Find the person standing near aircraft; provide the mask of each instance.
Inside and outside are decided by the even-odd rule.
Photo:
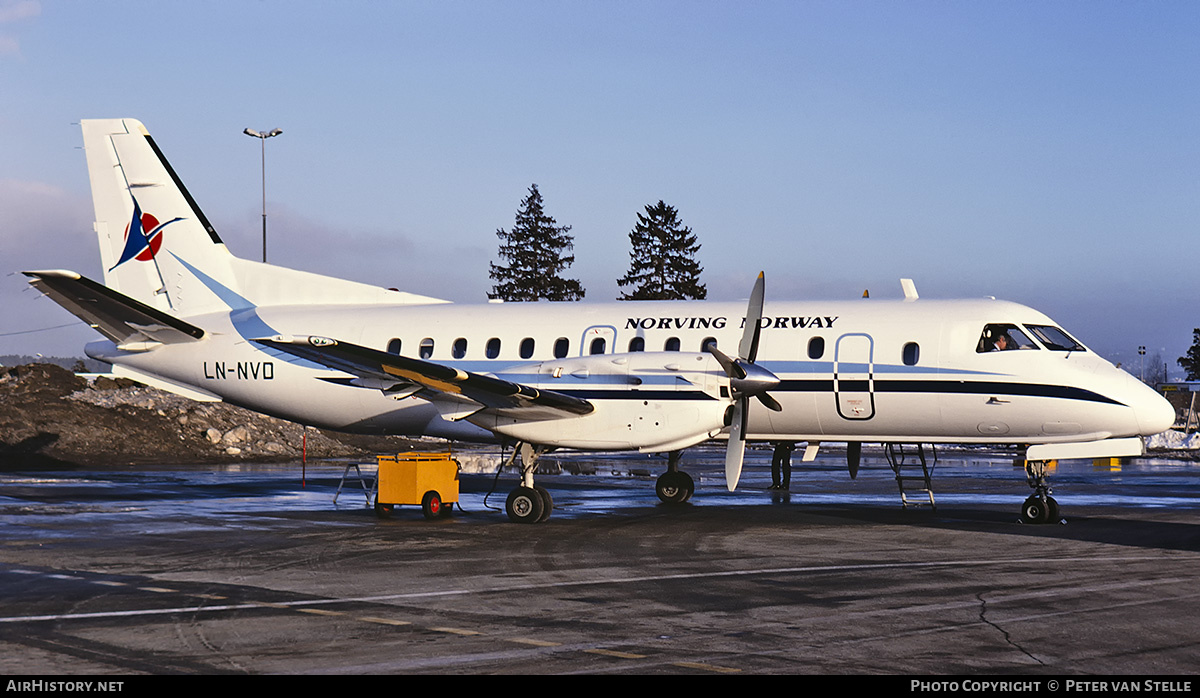
[[[791,465],[790,460],[796,445],[794,442],[777,442],[775,447],[772,459],[772,484],[771,489],[781,490],[788,490],[790,486]]]

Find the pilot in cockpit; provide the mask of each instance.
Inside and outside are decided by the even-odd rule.
[[[976,352],[983,353],[1016,350],[1026,348],[1036,348],[1016,325],[1005,323],[994,323],[986,325],[977,345]]]

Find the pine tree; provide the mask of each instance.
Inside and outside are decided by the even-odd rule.
[[[630,268],[626,275],[617,282],[619,286],[634,286],[633,291],[620,296],[619,300],[655,300],[706,299],[706,287],[698,281],[702,268],[694,257],[700,246],[690,228],[683,226],[676,209],[660,200],[655,206],[645,206],[646,215],[638,214],[638,223],[629,234],[632,249]]]
[[[508,301],[535,301],[541,299],[556,301],[570,301],[583,299],[585,291],[578,280],[561,278],[560,274],[574,262],[574,255],[564,255],[564,251],[573,250],[573,237],[568,234],[572,226],[558,226],[554,218],[545,214],[541,195],[536,184],[531,184],[528,195],[521,203],[511,233],[501,228],[496,232],[502,242],[498,253],[501,260],[508,260],[508,266],[491,264],[490,277],[497,282],[488,297]]]
[[[1195,328],[1193,334],[1193,343],[1184,357],[1179,357],[1176,362],[1186,371],[1186,380],[1191,381],[1200,380],[1200,328]]]

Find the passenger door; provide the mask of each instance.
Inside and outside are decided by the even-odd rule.
[[[851,333],[840,336],[836,341],[833,374],[833,382],[836,404],[839,416],[848,420],[870,420],[875,414],[873,375],[873,340],[869,335],[860,333]]]

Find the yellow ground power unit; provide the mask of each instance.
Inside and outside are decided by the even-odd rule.
[[[432,520],[441,516],[448,516],[459,499],[458,463],[450,453],[408,452],[377,457],[378,470],[375,509],[380,517],[390,516],[396,505],[420,505],[425,518]]]

